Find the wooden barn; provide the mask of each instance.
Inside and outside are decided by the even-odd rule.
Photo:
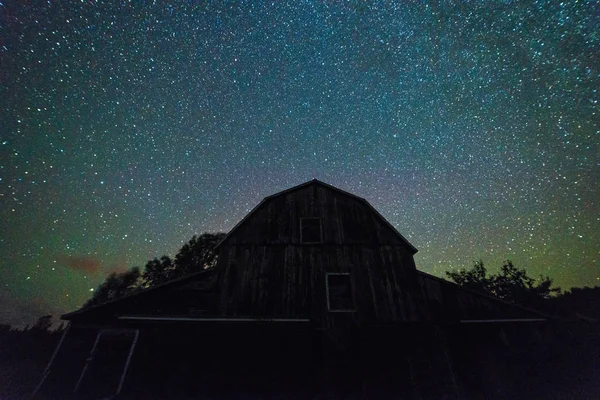
[[[111,302],[66,314],[62,318],[71,322],[34,395],[34,399],[214,399],[227,398],[368,399],[375,398],[432,399],[509,398],[519,391],[519,374],[532,369],[523,359],[523,352],[543,351],[547,320],[539,313],[459,288],[453,284],[417,270],[412,256],[418,251],[365,200],[316,179],[266,198],[232,229],[219,245],[216,267]]]

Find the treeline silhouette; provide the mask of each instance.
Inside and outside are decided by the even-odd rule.
[[[594,321],[600,321],[600,308],[596,306],[600,301],[600,287],[573,288],[569,291],[562,291],[560,287],[554,287],[552,278],[545,276],[541,276],[537,279],[530,277],[525,269],[519,269],[509,260],[505,261],[497,274],[489,274],[482,260],[475,262],[471,269],[462,269],[455,271],[447,271],[446,276],[460,286],[473,291],[498,298],[506,301],[537,310],[562,319],[580,319]]]
[[[52,315],[41,316],[33,326],[28,326],[22,329],[16,329],[6,324],[0,324],[0,399],[27,399],[40,380],[42,374],[66,326],[62,324],[56,329],[52,330]]]
[[[82,306],[85,308],[104,303],[108,301],[117,299],[140,290],[165,283],[208,268],[212,268],[216,263],[217,257],[215,246],[225,237],[226,233],[204,233],[200,235],[195,235],[186,243],[182,247],[173,259],[166,255],[148,261],[142,271],[141,267],[134,267],[127,271],[120,273],[111,273],[99,287],[95,290],[93,296]]]

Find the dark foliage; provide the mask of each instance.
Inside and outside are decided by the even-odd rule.
[[[52,315],[48,315],[38,318],[37,323],[33,326],[32,330],[33,329],[41,331],[50,331],[52,324]]]
[[[182,247],[175,258],[175,266],[170,275],[170,279],[174,279],[182,277],[191,273],[198,272],[205,269],[214,267],[216,265],[217,255],[214,249],[217,244],[225,237],[225,233],[205,233],[199,236],[193,236],[191,240]]]
[[[56,330],[51,330],[51,316],[42,316],[31,328],[19,329],[13,329],[8,325],[0,325],[0,399],[28,399],[39,381],[43,371],[47,364],[64,330],[64,324]]]
[[[464,269],[446,272],[446,275],[453,281],[459,285],[474,291],[497,297],[504,300],[525,305],[535,306],[539,306],[543,301],[561,293],[561,289],[557,287],[552,287],[552,280],[548,277],[540,276],[539,280],[529,277],[525,269],[519,269],[509,260],[504,263],[501,270],[498,274],[488,276],[487,271],[481,259],[469,270]]]
[[[446,272],[447,276],[459,285],[471,290],[481,293],[492,294],[492,282],[491,278],[487,276],[487,270],[481,260],[474,263],[473,267],[469,270],[463,269],[456,271],[450,271]]]
[[[91,299],[87,301],[84,307],[94,306],[112,300],[117,299],[141,289],[154,286],[212,267],[216,264],[217,258],[215,247],[224,237],[226,233],[204,233],[198,236],[194,235],[189,242],[185,243],[176,255],[174,260],[164,254],[160,259],[156,258],[147,262],[142,273],[139,267],[135,267],[123,273],[111,273],[97,289]]]
[[[139,283],[141,275],[139,267],[135,267],[123,273],[111,273],[97,289],[94,293],[93,297],[85,303],[84,307],[88,307],[100,304],[110,300],[117,299],[140,289]]]
[[[510,261],[506,261],[497,275],[489,275],[482,261],[477,261],[470,270],[463,269],[456,271],[446,272],[447,276],[453,281],[461,286],[477,292],[497,297],[512,302],[527,306],[562,319],[573,320],[580,320],[590,322],[600,322],[600,286],[596,287],[573,288],[569,291],[561,292],[560,288],[552,286],[552,280],[548,277],[541,276],[538,280],[529,277],[524,269],[519,269]]]
[[[163,255],[160,259],[156,258],[147,262],[144,269],[143,275],[142,275],[144,284],[149,287],[161,284],[166,282],[170,280],[173,273],[175,266],[173,262],[170,257]]]
[[[564,292],[563,295],[549,299],[547,303],[547,309],[555,314],[565,318],[596,322],[600,322],[600,292],[600,286],[595,287],[573,288],[569,291]]]

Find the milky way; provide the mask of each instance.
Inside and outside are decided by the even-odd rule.
[[[508,258],[535,277],[544,273],[564,288],[599,284],[600,180],[600,7],[596,1],[348,2],[344,1],[242,2],[195,1],[167,2],[92,1],[30,2],[3,0],[0,4],[0,242],[1,253],[0,322],[22,324],[46,313],[58,314],[79,307],[109,272],[143,264],[161,254],[173,255],[195,232],[227,231],[264,197],[315,177],[365,198],[420,250],[415,259],[419,269],[441,276],[447,269],[468,267],[481,258],[493,272]]]

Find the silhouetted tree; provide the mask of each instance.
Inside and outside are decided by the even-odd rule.
[[[548,307],[549,311],[566,318],[573,318],[587,320],[593,320],[600,323],[600,307],[597,306],[600,304],[600,286],[592,287],[572,288],[568,291],[563,292],[561,296],[552,297],[548,302]]]
[[[528,276],[525,269],[519,269],[510,261],[506,261],[501,268],[501,273],[492,277],[493,294],[500,298],[524,304],[532,304],[551,297],[551,295],[560,293],[560,288],[552,288],[552,280],[548,277],[540,276],[539,282],[536,286],[536,280]]]
[[[0,324],[0,337],[5,334],[11,331],[11,325],[7,324]]]
[[[33,329],[45,332],[49,332],[52,325],[52,315],[47,315],[45,316],[39,317],[37,321],[32,328]]]
[[[85,303],[84,307],[87,307],[99,304],[122,297],[140,288],[140,279],[141,275],[139,267],[135,267],[122,273],[111,273],[99,287],[94,292],[92,298]]]
[[[184,244],[177,254],[174,261],[169,257],[165,255],[159,259],[155,258],[145,264],[143,275],[137,267],[123,273],[111,273],[95,291],[91,299],[86,302],[84,308],[116,299],[140,289],[154,286],[212,267],[216,266],[217,256],[215,246],[225,237],[226,233],[204,233],[198,236],[194,235],[189,242]]]
[[[473,267],[469,270],[465,269],[461,269],[457,271],[449,271],[445,273],[449,278],[459,285],[477,292],[489,294],[492,292],[492,280],[487,275],[487,270],[484,265],[483,261],[479,261],[474,263]]]
[[[217,254],[214,247],[225,237],[226,233],[204,233],[199,236],[194,235],[191,240],[182,247],[175,258],[175,267],[169,279],[174,279],[215,266],[217,259]]]
[[[31,394],[38,383],[63,332],[50,329],[52,325],[52,316],[48,315],[39,318],[31,328],[23,329],[12,328],[7,325],[0,325],[0,399],[29,399]]]
[[[163,255],[160,259],[156,258],[147,262],[145,266],[144,271],[142,276],[143,278],[144,286],[147,287],[153,286],[164,283],[170,280],[173,274],[174,264],[169,256]]]
[[[445,273],[449,278],[459,285],[472,290],[494,296],[508,301],[522,304],[538,306],[541,301],[547,299],[556,294],[560,294],[561,289],[558,287],[552,287],[552,280],[548,277],[540,276],[539,282],[528,276],[525,269],[518,269],[509,259],[504,263],[499,273],[495,275],[487,275],[487,271],[481,259],[469,270],[462,269],[458,271],[449,271]]]

